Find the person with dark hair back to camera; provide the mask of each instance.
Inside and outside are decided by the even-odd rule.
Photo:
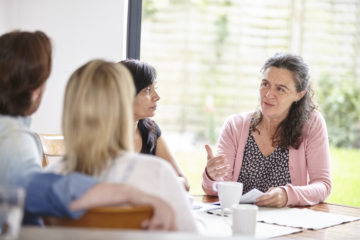
[[[46,215],[65,216],[75,218],[80,217],[86,209],[94,207],[127,203],[138,205],[150,204],[153,208],[154,213],[150,221],[145,222],[143,228],[154,229],[175,230],[175,219],[173,210],[165,201],[124,184],[101,183],[97,180],[86,175],[75,173],[64,176],[50,173],[42,173],[41,161],[42,157],[42,147],[38,136],[30,130],[31,115],[36,112],[41,102],[47,80],[51,71],[52,55],[51,42],[47,35],[40,31],[33,32],[19,31],[13,31],[0,36],[0,184],[7,186],[19,186],[26,189],[24,224],[41,224],[38,215]]]
[[[259,87],[260,101],[260,108],[257,112],[233,115],[226,120],[219,139],[217,152],[214,156],[210,147],[206,145],[208,160],[206,168],[203,174],[203,181],[202,186],[205,192],[210,195],[217,195],[211,188],[214,181],[237,181],[243,183],[244,194],[255,188],[266,193],[258,198],[255,204],[259,206],[277,207],[307,205],[312,205],[325,201],[331,191],[330,163],[328,137],[325,122],[321,114],[315,110],[310,85],[310,79],[308,67],[300,56],[289,54],[275,54],[266,61],[262,69],[263,76]]]
[[[156,89],[156,76],[157,74],[155,68],[148,64],[134,59],[127,59],[120,62],[122,64],[126,66],[130,72],[133,78],[136,91],[136,97],[134,103],[134,118],[135,122],[134,127],[134,133],[135,151],[146,154],[154,155],[168,161],[172,166],[178,175],[180,180],[188,192],[190,187],[190,186],[186,177],[178,163],[170,151],[164,139],[161,135],[161,131],[156,122],[151,119],[155,114],[157,103],[160,99]]]

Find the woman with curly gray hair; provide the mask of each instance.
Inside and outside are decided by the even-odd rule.
[[[203,190],[210,195],[217,195],[211,188],[214,181],[237,181],[243,183],[243,194],[255,188],[266,193],[256,200],[255,204],[259,206],[280,207],[298,205],[312,205],[324,201],[329,195],[331,190],[330,163],[328,138],[325,121],[320,113],[315,109],[315,105],[312,100],[312,92],[310,86],[310,79],[308,67],[300,56],[289,54],[275,54],[266,61],[262,69],[263,77],[259,88],[260,100],[260,109],[255,112],[230,116],[225,123],[219,140],[217,152],[214,156],[210,147],[206,145],[208,160],[206,168],[203,174]]]

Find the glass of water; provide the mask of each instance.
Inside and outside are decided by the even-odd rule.
[[[0,186],[0,240],[10,240],[17,239],[19,232],[23,215],[23,209],[25,196],[25,192],[23,188],[18,187],[14,187]]]

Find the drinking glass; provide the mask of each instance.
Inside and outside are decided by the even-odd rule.
[[[23,208],[24,204],[25,192],[23,188],[18,187],[14,187],[0,186],[0,240],[12,240],[17,239],[20,228],[23,215]]]

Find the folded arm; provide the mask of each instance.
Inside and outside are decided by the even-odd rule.
[[[55,216],[77,218],[81,216],[87,209],[100,206],[110,206],[123,204],[144,205],[149,205],[153,207],[154,213],[151,219],[142,224],[144,228],[148,229],[171,230],[175,230],[175,218],[173,210],[168,204],[159,198],[145,193],[130,186],[123,184],[118,184],[100,183],[94,178],[81,174],[75,173],[65,176],[50,173],[34,174],[26,187],[27,193],[25,204],[25,210],[33,215],[44,216],[48,215]]]

